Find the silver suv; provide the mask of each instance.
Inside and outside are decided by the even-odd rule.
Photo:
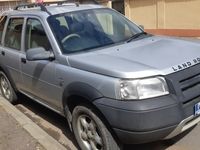
[[[43,105],[66,117],[70,127],[81,149],[86,150],[115,150],[120,149],[122,144],[142,143],[171,138],[188,129],[197,124],[200,120],[200,49],[200,42],[196,41],[189,41],[158,36],[154,36],[146,33],[139,27],[114,10],[99,5],[95,5],[72,3],[68,4],[64,3],[52,4],[54,5],[38,4],[22,5],[18,6],[12,11],[5,12],[0,19],[0,88],[4,97],[9,101],[13,103],[17,102],[18,93],[22,93]]]

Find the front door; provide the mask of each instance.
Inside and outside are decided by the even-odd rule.
[[[52,107],[56,108],[60,105],[56,98],[56,91],[60,89],[59,88],[56,84],[55,75],[55,69],[56,65],[55,61],[45,60],[30,61],[26,60],[26,58],[25,53],[23,57],[22,55],[23,62],[22,63],[22,76],[24,88],[23,86],[23,92],[34,97],[39,100],[43,103],[50,105]],[[25,42],[25,52],[30,49],[32,48],[43,47],[45,50],[50,51],[52,50],[51,45],[49,41],[46,33],[39,19],[32,18],[28,18],[26,23]]]

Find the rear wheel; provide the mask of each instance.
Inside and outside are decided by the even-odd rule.
[[[76,139],[79,145],[82,150],[118,150],[120,149],[118,145],[113,137],[110,132],[98,116],[95,110],[89,107],[85,106],[81,105],[83,106],[76,106],[73,111],[72,116],[72,126],[74,133]]]
[[[10,102],[13,103],[17,102],[17,96],[13,88],[12,87],[10,82],[5,74],[1,71],[0,72],[0,88],[2,96]]]

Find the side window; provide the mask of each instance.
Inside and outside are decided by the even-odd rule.
[[[11,18],[9,21],[6,32],[5,39],[5,46],[11,48],[18,50],[20,50],[21,46],[21,38],[23,23],[24,19],[22,18]]]
[[[0,16],[0,45],[2,41],[3,30],[6,22],[6,18],[8,17],[5,16]]]
[[[43,47],[47,51],[51,49],[51,46],[48,39],[43,27],[40,21],[36,19],[29,19],[28,18],[26,27],[25,44],[25,49],[27,50],[31,48]]]

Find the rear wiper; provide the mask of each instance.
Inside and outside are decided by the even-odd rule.
[[[135,34],[132,36],[126,41],[127,43],[133,40],[134,39],[135,39],[141,36],[142,35],[147,35],[147,33],[143,31],[144,32],[142,32]]]

